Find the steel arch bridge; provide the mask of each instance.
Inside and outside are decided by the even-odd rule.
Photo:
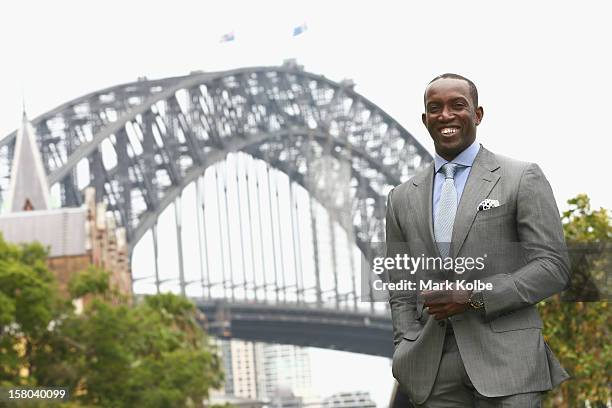
[[[82,190],[89,185],[95,187],[97,201],[105,201],[118,226],[125,228],[131,255],[144,234],[153,229],[162,212],[179,198],[184,189],[202,177],[208,169],[225,160],[231,154],[246,154],[285,174],[291,183],[301,186],[329,215],[363,253],[369,253],[372,243],[384,240],[384,211],[386,196],[391,187],[406,180],[432,159],[423,147],[396,121],[376,105],[355,91],[352,81],[335,82],[322,76],[307,72],[293,61],[280,66],[244,68],[220,72],[194,72],[189,75],[155,80],[142,79],[96,91],[65,103],[33,119],[49,185],[58,189],[62,207],[82,205]],[[16,135],[14,131],[0,142],[0,163],[3,173],[9,176]],[[299,297],[300,287],[296,281],[297,301],[306,310],[313,307]],[[324,309],[320,286],[314,308]],[[181,254],[181,287],[184,294],[187,283],[183,275]],[[333,185],[333,175],[343,173],[347,176]],[[355,304],[364,327],[369,324]],[[331,308],[338,308],[338,290],[336,282],[336,303]],[[385,344],[390,344],[390,334],[385,333]],[[351,349],[351,345],[343,344],[335,348]],[[353,287],[353,299],[358,298]]]

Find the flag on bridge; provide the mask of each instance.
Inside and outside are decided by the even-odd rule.
[[[228,33],[227,33],[222,36],[221,35],[220,41],[221,43],[226,42],[230,42],[235,40],[235,36],[233,31]]]
[[[298,26],[293,29],[293,35],[294,37],[299,35],[303,33],[307,30],[307,26],[305,22],[304,23]]]

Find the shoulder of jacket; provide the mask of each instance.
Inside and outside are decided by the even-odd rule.
[[[502,169],[504,171],[515,173],[523,173],[527,169],[533,166],[537,166],[537,164],[532,162],[525,161],[513,158],[500,154],[494,153],[489,151],[495,158],[495,159]]]

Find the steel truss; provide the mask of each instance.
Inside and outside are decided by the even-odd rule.
[[[196,180],[210,165],[223,160],[229,152],[243,151],[283,171],[294,181],[305,187],[354,238],[360,249],[366,253],[371,242],[384,239],[384,213],[385,197],[391,187],[407,179],[432,158],[403,127],[377,106],[355,91],[352,81],[334,82],[322,76],[306,72],[298,65],[291,63],[278,67],[257,67],[210,73],[197,72],[186,76],[154,80],[142,80],[97,91],[66,103],[32,120],[37,135],[50,185],[60,185],[62,206],[81,205],[83,185],[79,185],[80,172],[88,172],[88,184],[96,187],[97,199],[106,202],[118,225],[125,227],[131,252],[146,231],[153,228],[160,213],[178,198],[185,187]],[[0,157],[5,170],[9,170],[16,132],[0,141]],[[348,175],[344,189],[336,189],[327,179],[343,171]]]

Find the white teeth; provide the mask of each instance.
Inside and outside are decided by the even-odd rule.
[[[441,133],[446,135],[453,134],[458,130],[455,128],[445,128],[441,130]]]

